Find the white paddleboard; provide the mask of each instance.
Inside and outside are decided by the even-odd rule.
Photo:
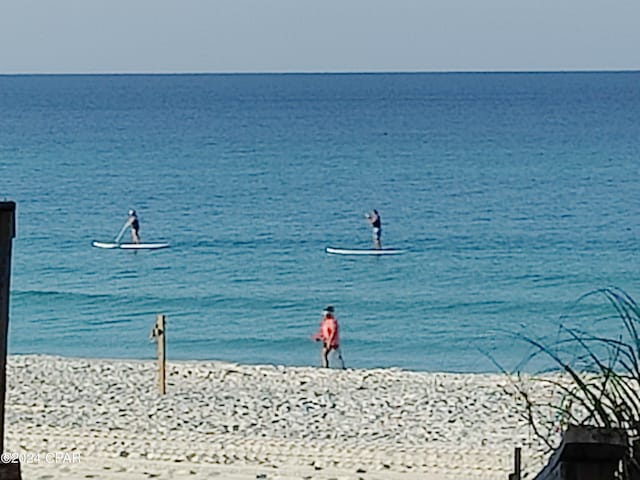
[[[167,248],[171,246],[167,243],[139,243],[141,244],[129,243],[105,242],[93,241],[92,244],[93,247],[105,249],[114,249],[137,250],[153,250]]]
[[[326,247],[326,253],[330,254],[339,255],[394,255],[401,254],[405,252],[404,250],[388,248],[376,249],[347,249],[330,247]]]

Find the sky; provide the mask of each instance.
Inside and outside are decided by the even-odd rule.
[[[450,71],[640,70],[640,0],[223,0],[0,0],[0,74],[33,73],[157,73],[308,72]]]

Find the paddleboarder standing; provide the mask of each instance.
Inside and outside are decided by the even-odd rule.
[[[380,215],[377,210],[374,209],[371,213],[366,213],[365,216],[372,228],[373,240],[373,245],[375,249],[381,249],[381,220]]]
[[[131,208],[128,212],[129,218],[128,216],[127,224],[131,229],[131,234],[133,243],[138,244],[140,243],[139,231],[140,225],[139,220],[137,216],[136,211]]]

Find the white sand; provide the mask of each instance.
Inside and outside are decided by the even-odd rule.
[[[5,452],[14,452],[20,457],[24,479],[210,479],[381,479],[506,479],[513,468],[513,448],[523,446],[523,466],[533,474],[542,467],[542,449],[521,418],[512,398],[503,391],[510,383],[502,375],[463,375],[409,372],[395,369],[359,370],[330,370],[308,367],[248,366],[217,362],[170,362],[167,366],[167,395],[157,394],[155,362],[75,359],[35,356],[12,356],[9,360]]]

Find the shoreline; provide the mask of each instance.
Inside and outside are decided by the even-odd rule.
[[[504,479],[513,469],[513,447],[523,447],[523,469],[538,471],[545,459],[541,445],[532,437],[525,422],[520,418],[514,399],[506,393],[510,381],[501,374],[464,374],[419,372],[397,369],[346,370],[264,365],[246,365],[216,361],[167,361],[167,393],[163,397],[157,392],[155,360],[86,359],[39,355],[9,355],[7,368],[6,451],[21,455],[23,478],[158,478],[197,479],[217,476],[233,479],[396,479],[400,480],[454,478],[483,479]],[[80,462],[64,462],[63,454],[79,454]],[[46,462],[46,453],[60,453],[60,462]],[[41,454],[37,461],[28,462],[28,455]]]

